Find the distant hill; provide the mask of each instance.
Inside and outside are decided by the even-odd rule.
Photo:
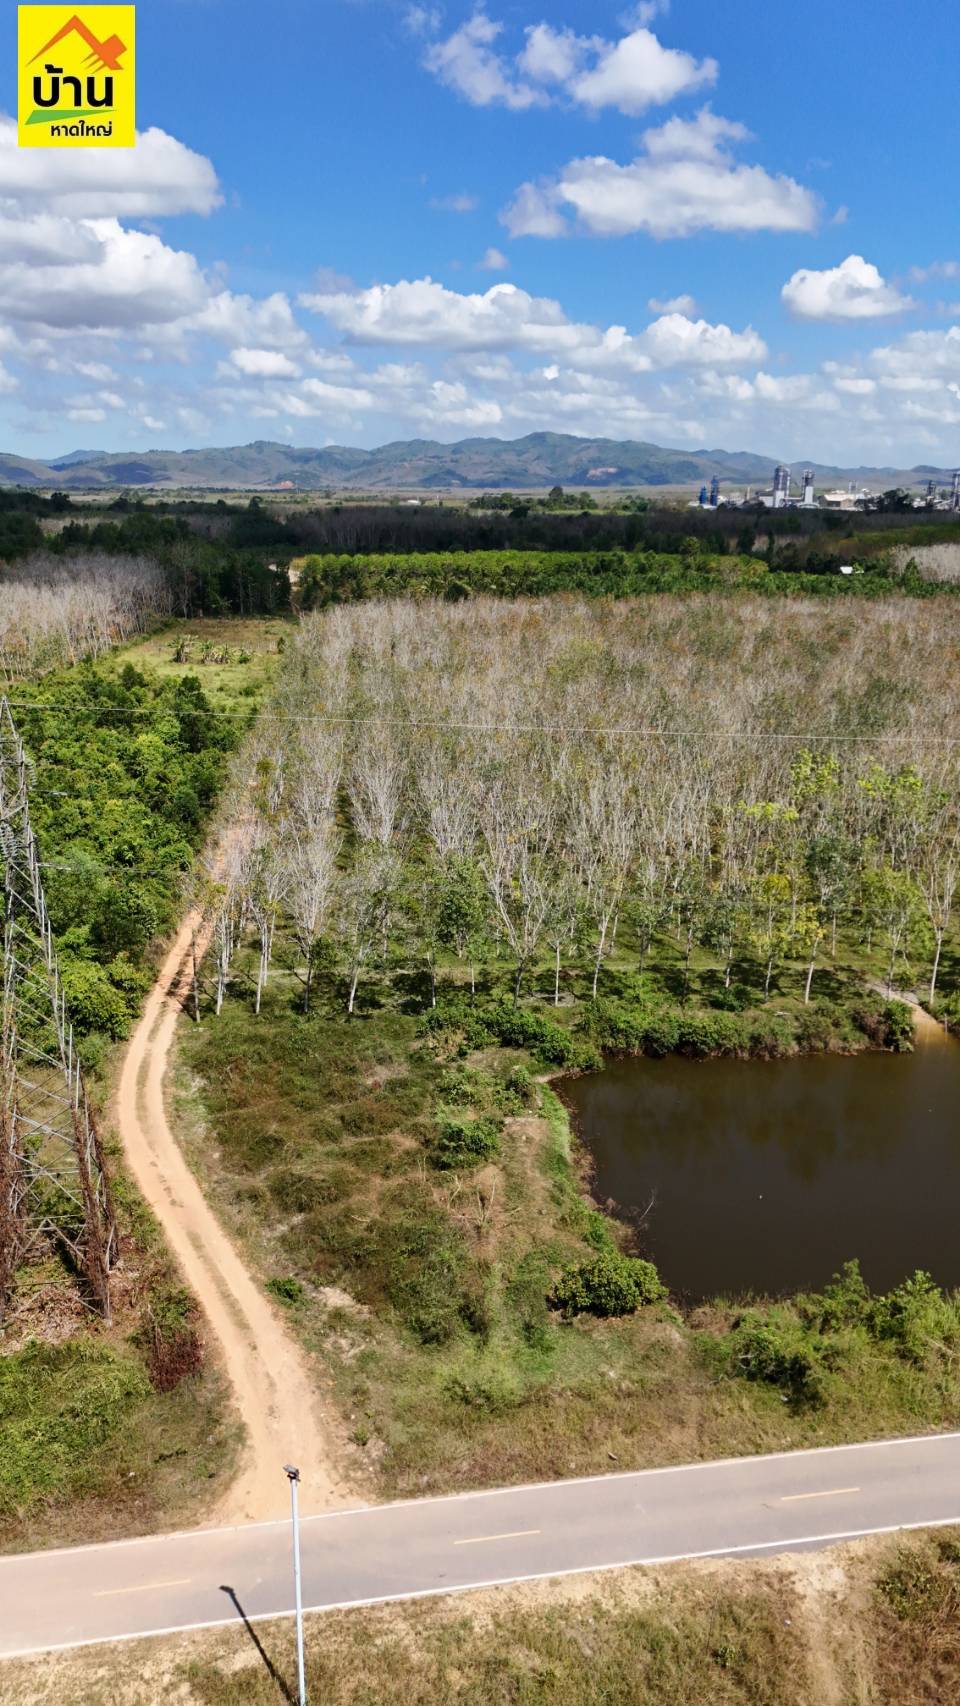
[[[134,452],[76,451],[48,463],[0,453],[0,484],[80,490],[123,487],[234,489],[271,489],[289,483],[301,489],[345,488],[368,491],[539,488],[557,484],[577,488],[640,486],[696,486],[718,476],[724,486],[770,485],[777,456],[704,449],[692,452],[639,442],[538,432],[513,441],[483,437],[447,444],[422,439],[394,442],[370,451],[336,446],[316,450],[260,440],[242,447]],[[821,464],[794,462],[794,469],[812,466],[818,479],[881,483],[912,483],[929,478],[950,479],[946,471],[927,468],[905,471],[886,468],[843,469]]]

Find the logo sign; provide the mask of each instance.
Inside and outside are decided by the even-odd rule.
[[[69,5],[20,5],[18,55],[18,142],[21,147],[71,148],[135,146],[135,5],[88,5],[75,10]]]

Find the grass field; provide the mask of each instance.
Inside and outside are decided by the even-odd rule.
[[[821,1339],[817,1302],[802,1316],[789,1305],[759,1306],[759,1322],[776,1340],[776,1357],[760,1378],[741,1379],[745,1309],[724,1301],[683,1314],[666,1301],[608,1320],[586,1312],[566,1320],[549,1301],[560,1271],[630,1245],[630,1233],[593,1209],[562,1103],[546,1088],[543,1061],[522,1048],[465,1048],[456,1036],[423,1034],[423,992],[401,977],[370,978],[359,1018],[345,1020],[332,985],[306,1016],[296,981],[281,969],[273,976],[259,1018],[252,1013],[243,958],[221,1018],[181,1028],[175,1112],[203,1185],[326,1374],[352,1441],[346,1472],[371,1493],[396,1496],[832,1442],[954,1424],[960,1412],[960,1383],[952,1351],[911,1360],[898,1345],[871,1336],[841,1300],[842,1329]],[[449,1119],[502,1121],[498,1150],[478,1163],[436,1166],[436,1132]],[[867,1046],[845,1017],[867,969],[843,956],[823,980],[831,1005],[817,1046]],[[798,990],[799,968],[787,967],[771,1004],[778,1039],[786,1047],[796,1024],[812,1024]],[[707,1017],[712,974],[705,958],[694,967],[690,1007]],[[794,1351],[806,1359],[815,1341],[826,1361],[798,1386],[788,1371]],[[666,994],[678,972],[667,950],[650,986]],[[558,1010],[568,1028],[590,1003]]]
[[[169,621],[142,638],[109,654],[111,663],[118,669],[129,663],[139,670],[154,672],[163,679],[177,680],[189,675],[197,675],[206,694],[217,710],[233,710],[257,705],[274,679],[282,656],[283,645],[293,629],[290,619],[257,617],[251,618],[227,617]]]
[[[946,1706],[960,1697],[960,1543],[952,1532],[864,1542],[827,1553],[751,1562],[720,1562],[623,1571],[307,1619],[307,1680],[310,1699],[332,1706],[374,1706],[397,1697],[414,1706]],[[254,1631],[219,1631],[0,1665],[0,1691],[23,1706],[150,1706],[161,1697],[192,1706],[261,1706],[294,1698],[296,1667],[290,1622],[258,1624]]]

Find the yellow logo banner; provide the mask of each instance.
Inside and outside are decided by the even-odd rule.
[[[135,6],[131,5],[20,5],[18,51],[18,142],[21,147],[134,147],[135,141]]]

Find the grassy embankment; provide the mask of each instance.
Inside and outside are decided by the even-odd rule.
[[[122,1044],[180,904],[180,886],[216,797],[238,724],[207,712],[255,706],[275,667],[281,624],[175,624],[97,663],[47,677],[16,695],[38,707],[17,713],[37,770],[31,810],[44,856],[58,867],[48,873],[48,900],[58,937],[64,978],[97,1101],[107,1105]],[[229,1481],[237,1440],[219,1368],[206,1352],[194,1304],[183,1291],[151,1218],[124,1177],[120,1149],[107,1124],[105,1136],[121,1227],[122,1261],[115,1275],[113,1324],[108,1328],[87,1310],[70,1272],[52,1247],[21,1269],[0,1338],[0,1544],[8,1548],[115,1537],[199,1517]],[[224,658],[173,663],[173,653],[184,631]]]
[[[182,1031],[178,1116],[205,1187],[332,1380],[353,1441],[353,1473],[378,1493],[411,1494],[842,1440],[955,1423],[960,1411],[960,1309],[936,1293],[869,1300],[850,1278],[836,1294],[745,1310],[724,1302],[683,1315],[664,1301],[609,1320],[585,1311],[569,1319],[553,1305],[563,1271],[601,1262],[618,1283],[617,1253],[632,1250],[628,1231],[591,1208],[563,1106],[542,1081],[563,1057],[588,1059],[594,1048],[586,973],[574,982],[578,1003],[555,1010],[542,1001],[519,1010],[538,1030],[511,1033],[507,968],[490,971],[472,1018],[469,1000],[448,1004],[454,968],[443,971],[439,1016],[430,1018],[427,987],[401,973],[368,979],[360,1017],[346,1021],[338,982],[331,978],[305,1016],[299,982],[283,969],[283,944],[261,1014],[254,1018],[244,963],[222,1017]],[[888,1027],[881,998],[863,995],[872,966],[842,943],[837,962],[818,972],[820,1006],[803,1008],[803,967],[785,966],[765,1007],[755,965],[739,965],[736,979],[753,993],[748,1011],[734,1015],[712,1007],[719,979],[703,954],[695,956],[688,1004],[674,1006],[682,968],[677,944],[663,941],[646,976],[647,999],[664,1015],[679,1014],[695,1049],[734,1022],[763,1054],[804,1046],[862,1047]],[[635,984],[628,939],[602,981],[604,1025],[638,1011],[611,998]],[[546,966],[530,987],[550,987]]]
[[[960,1544],[955,1533],[864,1542],[835,1552],[772,1560],[693,1564],[578,1578],[307,1620],[307,1679],[310,1696],[336,1706],[364,1706],[399,1696],[414,1706],[548,1706],[724,1706],[941,1706],[960,1697]],[[230,1630],[53,1656],[0,1667],[0,1687],[26,1706],[145,1706],[162,1697],[192,1706],[258,1706],[291,1697],[296,1671],[291,1624],[258,1624],[258,1653],[247,1632]]]

